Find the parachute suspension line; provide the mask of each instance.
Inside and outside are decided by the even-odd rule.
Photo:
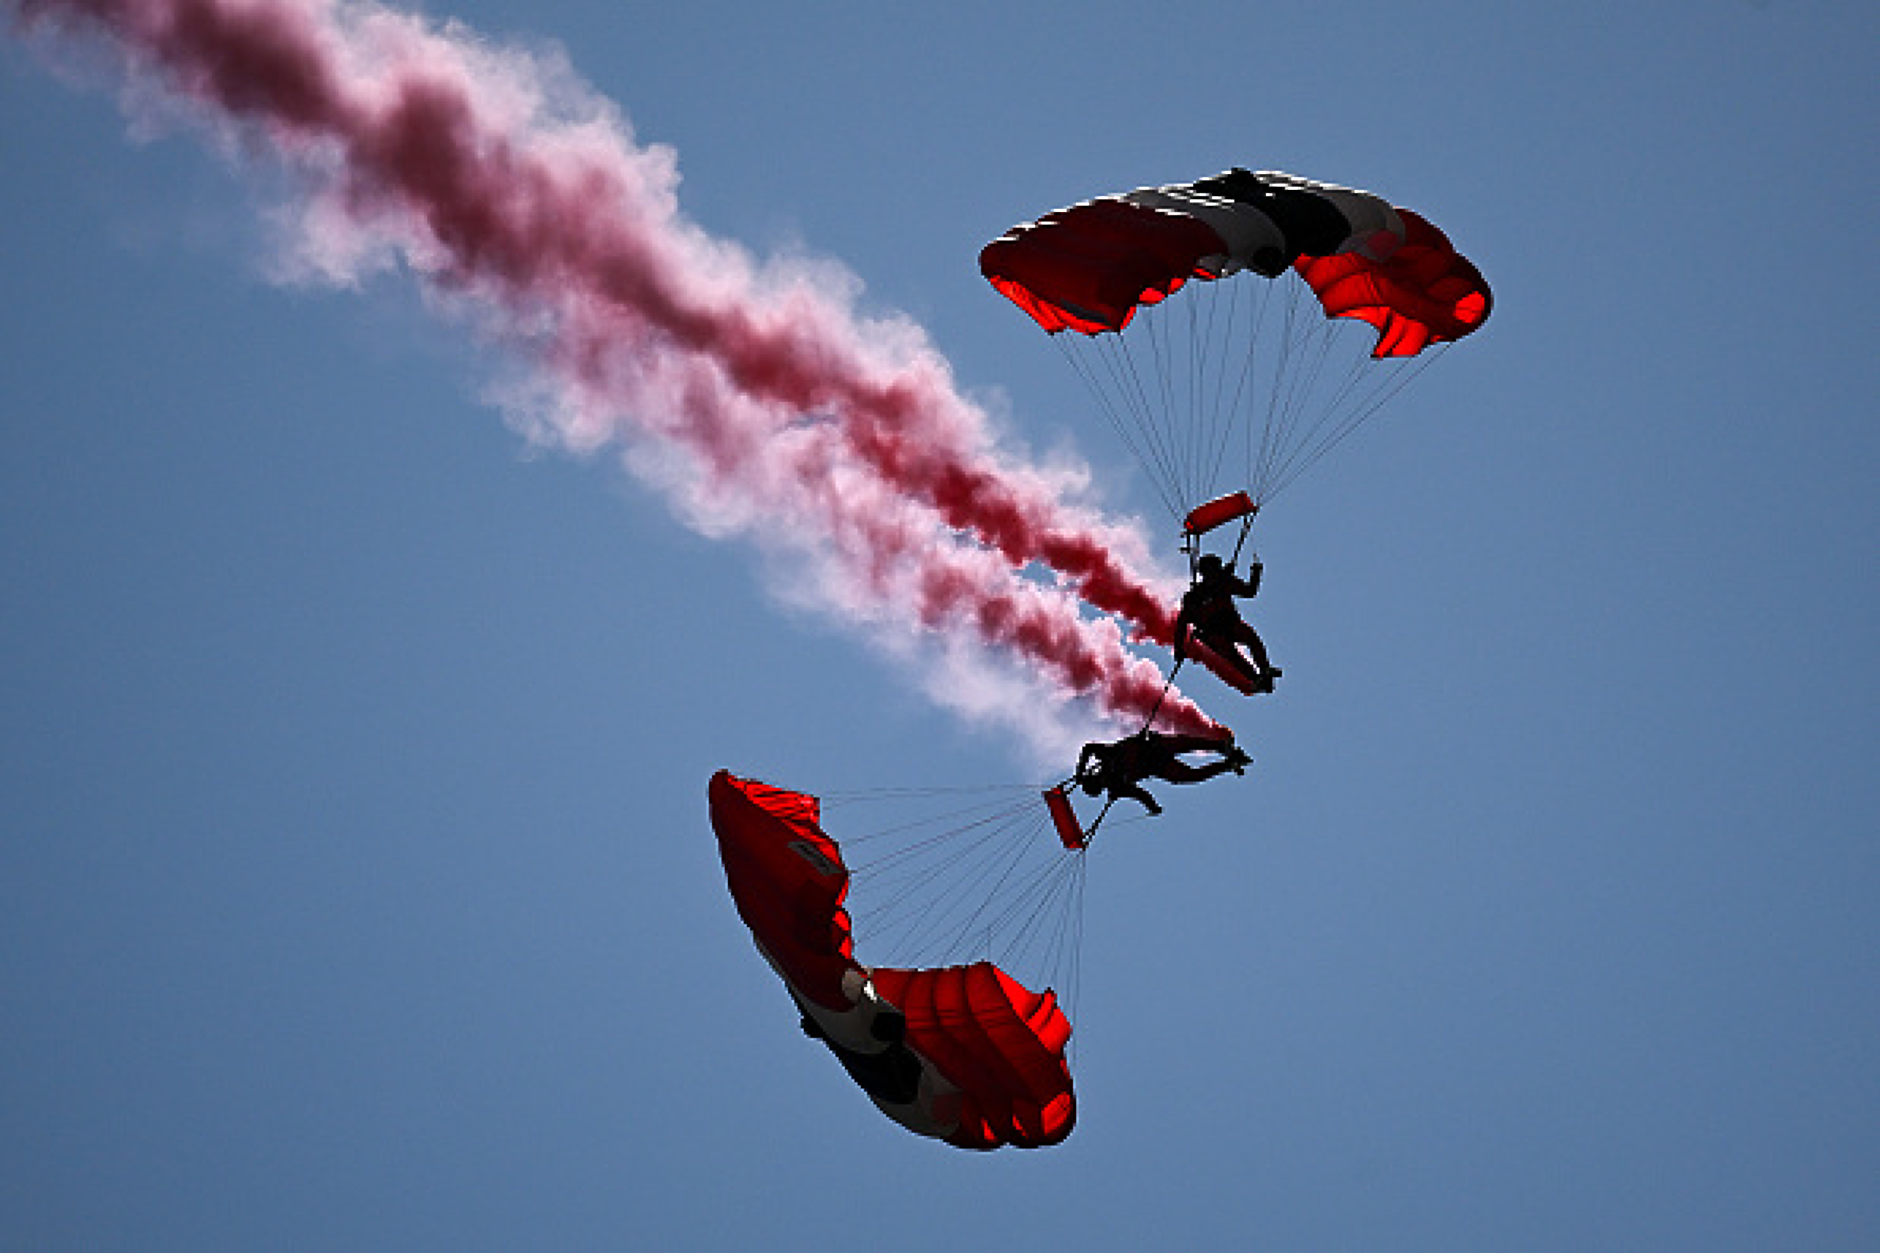
[[[1192,295],[1205,298],[1188,301],[1188,362],[1186,378],[1188,413],[1185,428],[1188,434],[1189,504],[1211,496],[1212,481],[1206,451],[1212,442],[1212,426],[1215,416],[1208,394],[1209,369],[1220,303],[1217,281],[1203,281]]]
[[[1083,856],[1066,854],[1057,838],[1047,838],[1050,819],[1038,807],[1036,786],[998,788],[1006,797],[962,811],[934,815],[861,835],[838,836],[850,857],[852,895],[848,904],[858,940],[881,964],[934,965],[956,961],[972,950],[1010,968],[1015,959],[1031,964],[1019,977],[1041,973],[1052,986],[1060,986],[1067,956],[1062,939],[1071,923],[1053,918],[1074,894],[1063,882],[1080,871]],[[888,799],[895,791],[947,793],[960,789],[883,789],[870,799]],[[873,848],[875,856],[854,856]]]
[[[1157,405],[1151,398],[1123,332],[1112,335],[1098,335],[1089,341],[1109,365],[1119,395],[1124,397],[1153,459],[1152,463],[1161,478],[1160,493],[1170,505],[1172,514],[1178,518],[1182,515],[1182,494],[1171,441],[1172,424],[1166,419],[1166,407]]]
[[[1318,418],[1295,443],[1273,489],[1275,493],[1296,479],[1348,436],[1402,385],[1392,386],[1392,380],[1402,375],[1401,363],[1380,361],[1363,358],[1352,362],[1344,378],[1330,398],[1317,408]]]
[[[1035,789],[1026,787],[1023,796],[1010,797],[993,804],[916,819],[859,836],[843,835],[842,845],[850,850],[878,848],[883,840],[895,839],[895,847],[866,861],[858,861],[850,870],[876,877],[881,882],[887,882],[889,874],[900,874],[905,870],[917,877],[931,877],[932,869],[916,863],[934,853],[943,863],[957,860],[961,855],[957,847],[970,832],[984,831],[974,845],[1003,834],[1015,818],[1028,813],[1034,803]],[[908,833],[939,826],[937,832],[917,841],[904,841]]]
[[[993,789],[1004,794],[995,799],[920,817],[858,835],[842,834],[842,845],[851,852],[851,879],[859,877],[869,885],[868,900],[858,903],[854,918],[865,926],[876,925],[888,936],[902,934],[901,944],[915,924],[969,898],[981,876],[963,872],[984,849],[994,849],[1016,822],[1034,814],[1036,788],[1009,785]],[[962,789],[901,789],[902,798],[953,794]],[[883,789],[871,799],[884,799],[896,789]],[[923,839],[910,838],[921,831],[934,831]],[[872,854],[865,859],[855,858],[855,853]]]
[[[1067,955],[1065,940],[1071,928],[1067,910],[1078,897],[1076,888],[1086,862],[1080,853],[1060,857],[1015,884],[1004,910],[986,921],[978,936],[981,953],[1002,965],[1027,965],[1050,971],[1054,983]],[[995,944],[999,937],[1010,937]]]
[[[1068,333],[1058,333],[1048,337],[1058,348],[1062,356],[1082,382],[1108,423],[1139,463],[1146,466],[1150,464],[1144,452],[1135,441],[1110,393],[1100,383],[1087,356],[1098,355],[1095,348],[1076,348]],[[1174,513],[1176,507],[1164,496],[1164,505]]]
[[[1261,428],[1257,454],[1252,449],[1252,430],[1249,426],[1249,464],[1253,498],[1263,505],[1268,498],[1266,489],[1272,466],[1284,441],[1283,384],[1293,373],[1290,362],[1294,348],[1295,330],[1298,317],[1298,303],[1295,297],[1287,301],[1273,354],[1272,381],[1268,389],[1265,416]]]
[[[1174,388],[1176,371],[1167,318],[1160,316],[1166,307],[1165,302],[1133,320],[1144,328],[1141,333],[1147,339],[1151,357],[1151,375],[1160,394],[1159,401],[1145,401],[1145,411],[1158,432],[1162,445],[1166,449],[1170,475],[1170,496],[1185,506],[1190,500],[1183,433]],[[1123,355],[1133,363],[1128,354],[1129,345],[1120,331],[1116,338]]]
[[[1277,495],[1351,435],[1419,378],[1451,345],[1445,342],[1430,347],[1412,359],[1376,359],[1366,356],[1353,363],[1342,385],[1299,445],[1269,490],[1269,496]],[[1356,333],[1359,327],[1333,328],[1332,332]]]
[[[1311,441],[1311,435],[1325,419],[1322,397],[1327,385],[1322,383],[1340,329],[1348,329],[1320,316],[1316,302],[1301,294],[1309,290],[1303,282],[1289,287],[1283,347],[1273,383],[1266,438],[1259,477],[1263,500],[1270,500],[1279,487],[1297,476],[1300,451]],[[1304,423],[1307,435],[1298,433]],[[1308,423],[1308,415],[1319,415]]]
[[[973,892],[970,909],[965,899],[954,902],[952,908],[930,912],[924,925],[913,932],[909,939],[922,965],[936,964],[940,957],[929,958],[928,953],[952,953],[970,949],[988,957],[996,924],[980,922],[997,903],[1002,912],[994,915],[995,919],[1009,915],[1015,890],[1009,886],[1024,860],[1027,849],[1015,840],[979,877],[986,886]]]
[[[1229,279],[1192,281],[1180,300],[1184,331],[1177,335],[1174,309],[1156,312],[1154,318],[1144,317],[1167,341],[1184,338],[1185,366],[1179,373],[1173,349],[1167,350],[1162,372],[1166,389],[1178,392],[1163,409],[1167,420],[1182,447],[1177,496],[1188,508],[1214,495],[1227,443],[1238,412],[1238,389],[1233,403],[1228,403],[1226,371],[1217,364],[1228,360],[1242,323],[1241,290],[1247,284]]]
[[[1371,358],[1368,349],[1347,353],[1374,332],[1361,322],[1326,317],[1309,285],[1293,275],[1270,281],[1251,279],[1191,280],[1175,297],[1138,309],[1129,329],[1087,336],[1065,331],[1051,336],[1118,437],[1144,471],[1171,517],[1179,521],[1194,504],[1212,495],[1235,446],[1243,444],[1244,485],[1257,504],[1267,504],[1399,394],[1450,345],[1440,342],[1412,358]]]
[[[990,875],[989,865],[1011,823],[1009,819],[997,827],[958,841],[933,840],[916,850],[870,865],[851,867],[851,883],[864,883],[880,901],[855,901],[850,908],[858,931],[867,931],[876,951],[886,951],[910,965],[934,964],[924,959],[931,952],[936,952],[953,929],[949,919],[974,906],[982,910],[988,898],[982,885]],[[1023,856],[1023,846],[1014,841],[1005,856]]]
[[[1221,373],[1212,363],[1220,359],[1217,349],[1231,332],[1238,285],[1229,283],[1229,294],[1222,295],[1223,280],[1201,282],[1187,303],[1189,369],[1187,376],[1188,413],[1186,423],[1190,473],[1186,486],[1186,502],[1192,505],[1213,496],[1219,472],[1218,437],[1222,415],[1220,405],[1224,388]]]
[[[941,942],[954,950],[969,949],[1005,968],[1039,972],[1042,984],[1057,990],[1067,1012],[1074,1020],[1080,980],[1086,858],[1080,853],[1060,857],[1010,885],[1006,907],[982,921],[978,914],[967,920],[953,938]]]
[[[1079,856],[1075,875],[1074,898],[1069,908],[1071,920],[1068,943],[1069,957],[1067,1013],[1077,1014],[1080,1000],[1087,869],[1087,858]],[[1070,1043],[1074,1060],[1077,1041],[1075,1035]]]
[[[1280,398],[1280,410],[1270,458],[1263,467],[1262,482],[1269,500],[1274,482],[1283,477],[1297,456],[1304,439],[1298,432],[1308,415],[1315,411],[1314,400],[1319,394],[1333,339],[1327,323],[1300,309],[1296,298],[1289,308],[1288,336],[1290,345],[1287,357],[1289,372],[1282,378],[1276,379],[1276,391]]]
[[[1083,907],[1088,864],[1088,858],[1080,853],[1067,863],[1072,868],[1068,876],[1071,897],[1068,910],[1059,918],[1053,942],[1058,954],[1068,958],[1072,977],[1070,981],[1071,995],[1074,1000],[1077,977],[1081,956],[1083,921]]]
[[[1178,520],[1184,515],[1180,505],[1167,489],[1168,473],[1154,449],[1139,441],[1141,436],[1133,432],[1124,415],[1133,416],[1138,429],[1147,425],[1137,409],[1130,401],[1141,394],[1140,384],[1132,388],[1122,382],[1124,372],[1093,338],[1077,336],[1084,346],[1074,346],[1068,332],[1050,336],[1079,377],[1109,423],[1131,454],[1150,474],[1152,483],[1171,517]],[[1105,388],[1092,366],[1099,362],[1108,367],[1113,387]]]
[[[932,854],[948,861],[959,856],[956,847],[970,833],[990,828],[988,835],[995,837],[1011,823],[1012,819],[1030,810],[1036,790],[1028,786],[996,802],[924,817],[860,835],[843,835],[842,844],[852,852],[884,849],[869,860],[856,862],[852,870],[873,876],[886,883],[888,874],[897,874],[912,866],[915,874],[925,873],[915,864]],[[937,827],[934,833],[918,840],[908,840],[910,833]],[[884,848],[881,841],[891,841],[891,846]]]
[[[1352,362],[1343,379],[1325,400],[1315,403],[1312,410],[1317,416],[1289,445],[1287,457],[1278,473],[1282,481],[1289,482],[1343,437],[1337,428],[1344,423],[1352,395],[1365,379],[1367,360],[1362,358]],[[1321,326],[1312,340],[1318,350],[1310,385],[1316,393],[1321,376],[1320,369],[1329,357],[1333,342],[1341,330],[1354,329],[1335,327],[1328,321]],[[1377,377],[1373,370],[1372,381]]]
[[[1214,356],[1215,337],[1220,324],[1222,299],[1218,281],[1205,282],[1206,300],[1191,302],[1190,359],[1189,383],[1191,398],[1190,442],[1194,477],[1194,500],[1211,498],[1215,482],[1215,467],[1208,452],[1214,445],[1214,433],[1218,418],[1218,387],[1209,387],[1213,372],[1208,367]]]
[[[1228,390],[1227,363],[1232,360],[1232,346],[1237,339],[1247,342],[1249,355],[1258,329],[1258,313],[1242,310],[1242,290],[1252,285],[1242,282],[1225,282],[1226,294],[1215,296],[1210,305],[1211,322],[1219,322],[1219,339],[1210,334],[1207,352],[1221,362],[1221,368],[1212,370],[1214,388],[1209,407],[1208,442],[1211,452],[1206,454],[1206,469],[1201,497],[1212,499],[1216,494],[1228,446],[1241,413],[1250,356],[1243,360],[1242,368],[1236,372],[1231,397]],[[1213,316],[1223,302],[1227,305],[1226,315],[1217,319]],[[1240,332],[1243,321],[1252,323],[1246,333]]]
[[[1256,462],[1253,447],[1253,424],[1251,413],[1255,371],[1262,358],[1260,346],[1268,312],[1271,306],[1273,283],[1236,283],[1236,291],[1245,286],[1255,294],[1250,297],[1246,333],[1237,337],[1241,345],[1240,366],[1236,376],[1227,425],[1223,431],[1217,459],[1223,462],[1236,425],[1242,426],[1246,448],[1242,460],[1243,485],[1252,491],[1256,501],[1261,500],[1255,469]],[[1228,334],[1235,335],[1238,331],[1237,324]]]
[[[1029,782],[1022,783],[939,786],[891,786],[819,793],[822,808],[826,811],[879,801],[895,801],[909,799],[924,799],[942,796],[989,796],[998,792],[1012,796],[1032,793],[1036,788]],[[844,846],[870,839],[871,835],[866,834],[858,836],[844,836]]]
[[[972,952],[1014,971],[1038,971],[1050,985],[1060,984],[1065,955],[1061,941],[1067,926],[1062,914],[1075,898],[1074,881],[1083,866],[1082,854],[1059,852],[1043,864],[1025,865],[1026,846],[1019,845],[1004,859],[1003,868],[990,887],[982,890],[978,907],[951,920],[939,917],[929,932],[930,947],[920,964],[937,964],[947,954]],[[1033,825],[1029,835],[1042,842],[1041,823]]]
[[[1161,446],[1165,449],[1170,478],[1171,495],[1179,502],[1185,500],[1182,484],[1182,460],[1172,412],[1173,400],[1165,351],[1166,331],[1161,318],[1153,315],[1161,310],[1160,305],[1143,311],[1130,324],[1141,328],[1138,335],[1145,339],[1149,357],[1148,381],[1155,395],[1145,395],[1143,409],[1155,427]],[[1122,355],[1130,364],[1133,373],[1141,377],[1123,333],[1119,331],[1116,341]]]

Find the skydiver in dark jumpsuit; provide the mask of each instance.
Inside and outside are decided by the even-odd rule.
[[[1257,632],[1241,618],[1234,599],[1256,596],[1263,567],[1258,561],[1250,565],[1248,579],[1243,580],[1215,554],[1209,553],[1199,558],[1195,582],[1183,596],[1174,631],[1174,651],[1178,660],[1185,657],[1187,628],[1191,626],[1201,641],[1249,676],[1258,692],[1271,692],[1282,670],[1272,665],[1264,645]]]
[[[1082,746],[1075,778],[1089,796],[1107,792],[1111,801],[1127,797],[1144,806],[1151,815],[1161,815],[1162,809],[1153,796],[1140,786],[1141,779],[1152,777],[1179,784],[1198,783],[1227,772],[1243,773],[1251,758],[1230,741],[1192,735],[1167,734],[1145,729],[1133,736],[1109,743],[1095,742]],[[1217,760],[1198,767],[1180,759],[1181,754],[1206,751],[1217,755]]]

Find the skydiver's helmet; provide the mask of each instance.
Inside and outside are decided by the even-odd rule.
[[[1197,568],[1199,575],[1204,578],[1218,577],[1223,569],[1223,561],[1218,555],[1211,553],[1205,553],[1198,559]]]

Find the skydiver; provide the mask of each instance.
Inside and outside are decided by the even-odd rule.
[[[1224,564],[1219,556],[1208,552],[1198,559],[1196,580],[1183,596],[1174,631],[1174,652],[1178,661],[1186,657],[1187,628],[1192,627],[1198,639],[1250,677],[1256,691],[1270,693],[1283,671],[1272,665],[1260,636],[1241,617],[1234,600],[1256,596],[1264,567],[1257,561],[1251,563],[1247,580],[1237,577],[1232,564]]]
[[[1085,743],[1079,755],[1075,778],[1090,797],[1107,792],[1111,801],[1125,797],[1137,801],[1154,817],[1164,812],[1156,799],[1139,784],[1142,779],[1152,777],[1179,784],[1199,783],[1229,771],[1242,775],[1252,758],[1231,742],[1194,735],[1166,734],[1146,729],[1119,741]],[[1218,759],[1200,767],[1181,760],[1181,754],[1206,751],[1216,754]]]

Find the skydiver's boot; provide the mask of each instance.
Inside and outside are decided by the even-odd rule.
[[[1235,745],[1228,750],[1226,760],[1233,772],[1237,775],[1244,776],[1246,767],[1251,764],[1251,756]]]

